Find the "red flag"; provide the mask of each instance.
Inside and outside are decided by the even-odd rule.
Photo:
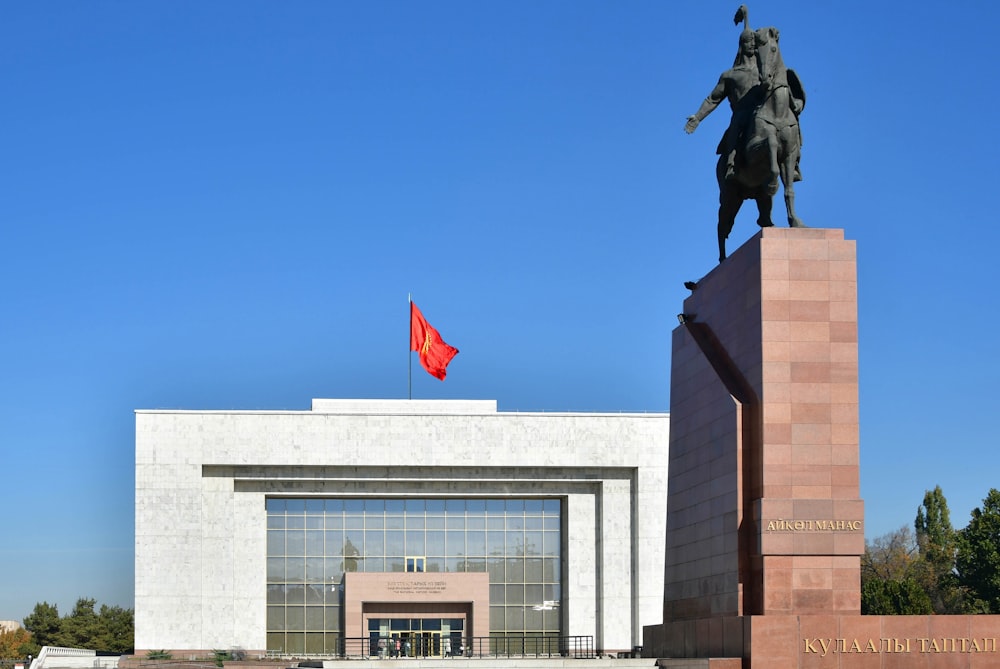
[[[429,374],[443,381],[446,376],[446,368],[452,359],[459,351],[443,341],[437,330],[429,324],[415,304],[411,300],[411,336],[410,347],[412,351],[419,351],[420,363]]]

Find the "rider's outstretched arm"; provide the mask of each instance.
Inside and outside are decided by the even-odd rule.
[[[721,77],[717,85],[702,103],[697,112],[693,115],[688,117],[685,127],[685,131],[689,134],[693,133],[703,119],[716,109],[722,101],[726,99],[726,87],[724,77]]]

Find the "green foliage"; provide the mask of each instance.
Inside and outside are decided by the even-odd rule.
[[[101,634],[101,626],[94,608],[97,600],[82,598],[77,601],[71,614],[63,618],[61,622],[61,636],[63,640],[62,645],[72,648],[90,648]]]
[[[930,598],[918,582],[910,577],[900,581],[872,579],[865,581],[862,585],[861,598],[861,613],[867,615],[924,615],[934,613]]]
[[[914,524],[920,557],[914,576],[930,598],[935,614],[961,614],[967,612],[966,597],[956,578],[955,569],[957,550],[957,534],[951,525],[949,507],[940,486],[936,486],[933,491],[926,491],[922,505],[918,509]]]
[[[46,602],[36,603],[32,613],[25,617],[23,621],[24,626],[32,635],[33,640],[39,648],[43,646],[60,646],[62,640],[60,634],[61,622],[57,606],[51,605]]]
[[[1000,614],[1000,491],[991,488],[981,508],[973,510],[968,527],[957,531],[952,528],[947,502],[940,487],[927,491],[914,523],[915,534],[911,534],[905,527],[866,544],[866,550],[861,562],[862,614],[974,614],[979,613]]]
[[[166,650],[152,650],[147,653],[146,658],[149,659],[160,659],[167,660],[172,659],[172,654]]]
[[[955,532],[951,524],[949,508],[940,486],[936,486],[933,491],[926,491],[923,503],[918,509],[915,525],[917,542],[922,557],[938,573],[950,572],[954,568],[955,550]]]
[[[132,609],[125,609],[119,606],[113,606],[101,605],[97,618],[100,622],[99,631],[95,647],[112,652],[124,653],[132,651],[134,644],[134,613]]]
[[[914,533],[904,526],[895,531],[866,543],[866,549],[861,561],[861,610],[863,614],[876,615],[909,615],[934,613],[930,599],[916,577],[919,572],[920,563]]]
[[[218,650],[213,650],[214,659],[216,666],[220,667],[224,667],[224,662],[232,659],[230,652],[225,650],[220,650],[216,649]]]
[[[36,604],[34,611],[24,619],[24,627],[32,633],[33,640],[39,649],[43,646],[57,646],[88,649],[107,652],[123,653],[130,652],[134,645],[134,611],[116,606],[103,605],[95,612],[96,600],[89,598],[81,598],[76,603],[72,612],[60,618],[57,607],[44,602]]]
[[[970,609],[975,612],[996,614],[1000,613],[1000,491],[992,488],[983,502],[983,507],[972,510],[971,519],[967,527],[958,534],[958,553],[956,561],[957,581],[968,590],[972,601]]]

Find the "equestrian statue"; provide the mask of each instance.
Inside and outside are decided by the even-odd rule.
[[[733,67],[722,74],[717,84],[694,115],[688,117],[684,131],[691,134],[701,121],[725,100],[729,101],[732,111],[731,121],[717,148],[719,158],[716,171],[720,192],[718,226],[719,261],[726,259],[725,243],[744,200],[756,200],[758,211],[757,224],[761,227],[772,227],[771,211],[779,180],[783,186],[788,223],[792,227],[806,227],[794,212],[794,182],[801,180],[799,161],[802,141],[798,118],[805,106],[805,93],[795,71],[784,66],[779,46],[779,31],[773,27],[761,28],[755,31],[750,28],[747,7],[741,4],[734,19],[735,24],[743,22],[744,28],[740,36],[739,49]]]

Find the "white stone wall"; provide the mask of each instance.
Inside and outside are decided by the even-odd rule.
[[[197,650],[238,647],[253,651],[265,649],[266,495],[418,495],[427,496],[530,495],[565,496],[567,575],[563,592],[568,635],[593,635],[598,649],[627,649],[641,642],[642,626],[661,622],[667,469],[668,418],[666,414],[609,414],[497,413],[494,401],[314,400],[312,412],[140,411],[136,412],[136,527],[135,604],[137,649]]]

